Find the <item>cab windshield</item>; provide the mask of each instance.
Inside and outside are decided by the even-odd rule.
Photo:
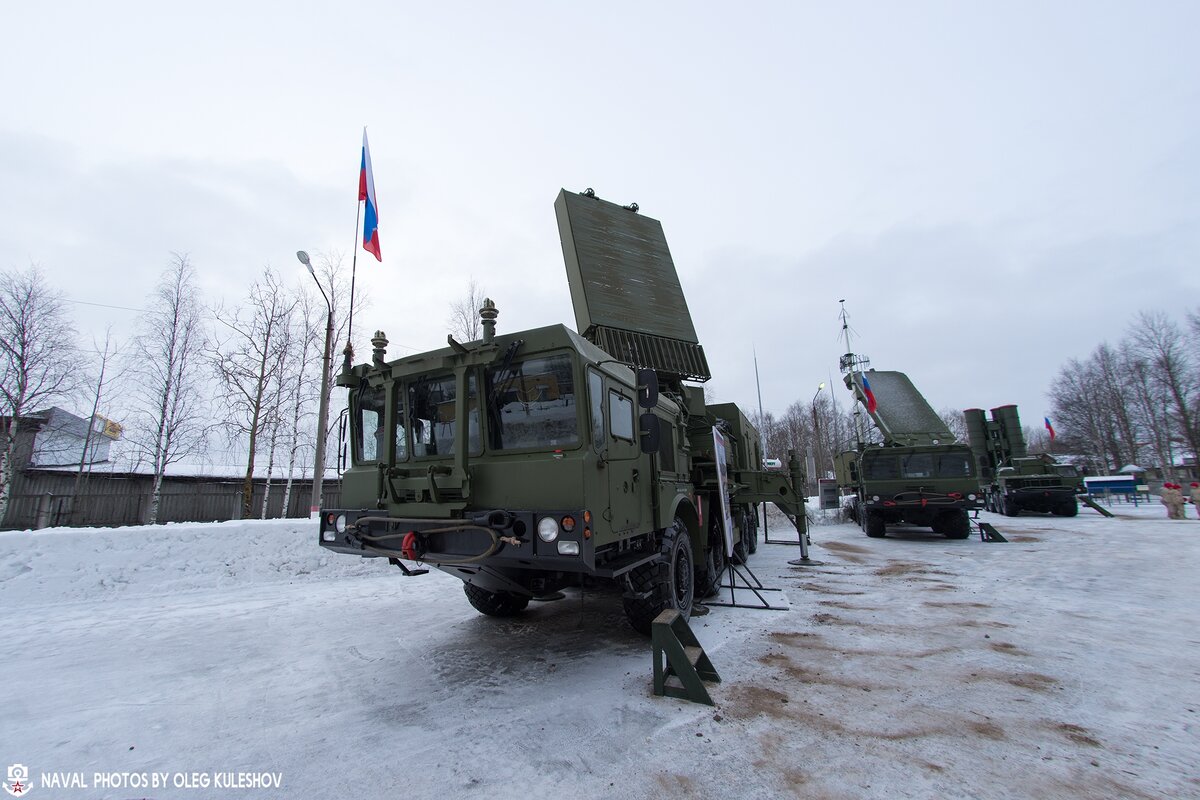
[[[458,394],[454,375],[439,375],[419,378],[407,383],[407,406],[399,418],[404,429],[396,432],[397,442],[407,435],[413,457],[444,457],[453,455],[462,444],[456,417]],[[467,440],[468,453],[480,453],[480,422],[476,380],[474,374],[467,374],[468,431]]]
[[[580,442],[572,360],[566,353],[530,358],[489,368],[485,374],[485,393],[487,414],[488,448],[496,450],[539,449],[560,449],[574,447]]]
[[[864,477],[869,480],[885,480],[971,477],[971,461],[965,454],[953,453],[909,453],[907,454],[878,454],[873,457],[867,456],[864,460]]]

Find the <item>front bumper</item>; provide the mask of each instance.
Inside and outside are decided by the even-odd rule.
[[[913,491],[903,491],[890,496],[881,494],[866,497],[864,503],[868,509],[895,509],[900,510],[919,509],[946,509],[981,510],[984,506],[982,493],[973,493],[965,495],[954,493],[945,494],[941,493]],[[878,500],[873,499],[878,496]]]
[[[595,552],[590,524],[585,523],[583,511],[540,511],[497,509],[472,511],[463,519],[400,518],[375,509],[324,509],[321,514],[318,538],[321,547],[341,554],[414,560],[438,566],[487,564],[491,566],[573,572],[595,572]],[[558,535],[549,543],[538,536],[538,523],[547,518],[554,519]],[[570,531],[562,522],[568,518],[575,521]]]

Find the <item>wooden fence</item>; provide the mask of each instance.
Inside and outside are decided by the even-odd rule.
[[[53,526],[113,526],[145,524],[151,499],[152,478],[144,475],[86,475],[78,497],[74,496],[76,475],[59,472],[31,469],[17,475],[3,529],[26,529]],[[243,480],[233,478],[164,477],[156,522],[201,522],[240,519]],[[293,480],[288,509],[282,509],[286,481],[272,480],[266,517],[308,517],[312,487],[311,480]],[[251,518],[260,518],[266,493],[266,479],[256,479],[254,483]],[[340,480],[323,481],[324,505],[335,508],[340,500]]]

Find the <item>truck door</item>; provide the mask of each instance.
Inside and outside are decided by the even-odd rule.
[[[593,446],[604,460],[607,485],[608,508],[602,512],[614,531],[623,532],[635,529],[640,524],[643,496],[648,497],[650,476],[641,474],[644,470],[637,438],[634,395],[633,390],[607,379],[602,379],[599,374],[589,371],[589,390],[591,394],[593,425]]]

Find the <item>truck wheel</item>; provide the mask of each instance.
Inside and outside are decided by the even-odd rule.
[[[1071,517],[1077,516],[1078,512],[1078,503],[1073,499],[1070,501],[1064,503],[1061,507],[1059,512],[1062,516]]]
[[[741,565],[748,563],[749,551],[748,538],[743,538],[734,544],[734,563]],[[748,532],[744,531],[742,537],[748,537]]]
[[[735,524],[738,528],[740,532],[738,541],[734,543],[733,554],[734,563],[739,564],[747,564],[749,555],[752,551],[750,544],[752,533],[750,526],[750,516],[743,512],[738,512],[735,516]]]
[[[1003,501],[1003,513],[1009,517],[1017,517],[1021,511],[1015,501],[1005,498]]]
[[[886,534],[886,526],[885,521],[882,515],[876,512],[867,512],[865,517],[864,528],[867,536],[873,538],[883,538]]]
[[[694,594],[692,549],[686,527],[677,517],[671,527],[663,532],[659,556],[655,561],[632,570],[626,577],[627,587],[634,596],[624,598],[623,603],[626,615],[634,629],[645,635],[650,635],[653,621],[664,610],[677,609],[686,621],[690,616]],[[644,598],[636,595],[648,594]]]
[[[970,534],[970,520],[966,511],[960,510],[946,514],[943,518],[942,527],[942,533],[949,539],[966,539]]]
[[[758,536],[758,529],[759,525],[757,508],[749,516],[749,543],[748,550],[749,554],[753,554],[757,552]]]
[[[508,617],[516,615],[525,609],[529,602],[529,597],[503,592],[492,592],[465,582],[463,587],[468,600],[474,608],[485,615],[497,617]]]
[[[722,533],[718,531],[716,536],[710,538],[704,570],[697,570],[696,581],[697,592],[699,597],[710,597],[716,595],[719,591],[726,567],[725,541]]]

